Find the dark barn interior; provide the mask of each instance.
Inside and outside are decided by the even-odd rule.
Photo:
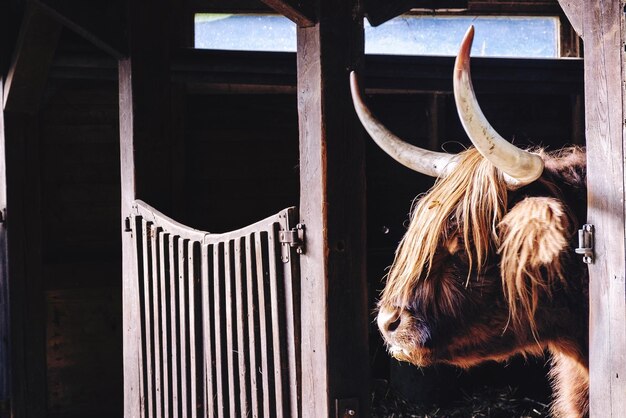
[[[15,101],[5,103],[6,140],[21,143],[7,150],[7,168],[19,173],[19,180],[9,184],[19,203],[12,209],[24,223],[22,244],[27,260],[22,276],[26,284],[13,287],[23,302],[19,317],[26,325],[19,336],[22,358],[12,361],[13,377],[20,376],[20,390],[14,390],[11,407],[1,399],[0,416],[33,417],[124,417],[123,310],[120,151],[120,106],[117,46],[125,33],[125,1],[99,2],[100,16],[82,9],[76,1],[10,1],[0,7],[2,35],[2,77],[14,70],[16,62],[27,67],[13,78]],[[165,111],[173,139],[164,154],[155,145],[155,165],[166,161],[162,168],[169,180],[160,186],[168,215],[187,226],[211,232],[225,232],[245,226],[287,207],[298,206],[301,192],[296,53],[193,50],[193,13],[277,13],[269,6],[292,2],[243,0],[189,1],[176,5],[170,21],[170,105]],[[558,16],[561,26],[559,44],[561,59],[479,58],[472,60],[474,83],[485,114],[503,136],[518,145],[543,146],[554,150],[566,144],[585,144],[585,120],[582,45],[556,0],[508,1],[377,2],[366,1],[372,20],[381,22],[401,13],[524,16]],[[425,148],[458,152],[469,144],[456,113],[452,91],[452,57],[367,55],[363,63],[367,100],[378,117],[398,135]],[[543,360],[517,360],[505,365],[489,365],[470,372],[447,369],[421,371],[398,363],[386,354],[371,314],[366,321],[369,325],[369,389],[385,384],[411,401],[447,405],[484,386],[519,387],[519,395],[548,403],[550,394]],[[368,311],[373,312],[385,272],[404,230],[413,199],[432,185],[432,179],[412,172],[391,160],[365,134],[366,244]],[[158,77],[143,87],[158,88]],[[359,405],[365,417],[371,406]],[[39,48],[30,53],[28,41]]]

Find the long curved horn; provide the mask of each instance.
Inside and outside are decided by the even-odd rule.
[[[420,173],[434,177],[444,177],[456,164],[457,156],[441,152],[436,152],[423,149],[405,142],[390,131],[379,121],[373,115],[365,103],[361,94],[356,73],[353,70],[350,75],[350,82],[352,98],[356,112],[363,126],[378,146],[398,162],[411,169]]]
[[[453,83],[454,94],[458,113],[464,128],[471,141],[481,154],[503,172],[509,176],[507,180],[510,188],[515,188],[531,183],[541,176],[544,166],[543,160],[540,156],[518,148],[501,137],[488,122],[478,105],[471,80],[469,56],[474,34],[474,27],[470,26],[462,42],[455,64]]]

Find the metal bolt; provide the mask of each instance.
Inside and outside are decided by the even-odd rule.
[[[356,411],[352,409],[347,409],[346,411],[346,415],[349,416],[356,416]]]

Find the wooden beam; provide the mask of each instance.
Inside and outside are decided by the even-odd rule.
[[[571,25],[580,37],[584,39],[583,28],[583,10],[587,7],[586,3],[582,0],[558,0],[559,3],[562,9],[569,21]]]
[[[316,17],[313,8],[313,2],[309,0],[260,0],[265,4],[277,12],[283,15],[291,20],[301,27],[309,27],[315,25]]]
[[[370,393],[369,388],[368,326],[370,319],[368,312],[365,261],[366,253],[364,145],[362,131],[354,113],[349,90],[349,70],[362,67],[364,48],[363,19],[358,0],[339,2],[332,0],[318,0],[317,10],[323,11],[314,27],[298,29],[298,103],[300,134],[300,218],[307,226],[307,250],[301,259],[301,295],[302,411],[303,417],[345,417],[348,409],[354,410],[358,416],[369,416]]]
[[[7,76],[4,91],[4,110],[32,113],[37,111],[57,44],[61,29],[61,25],[34,3],[28,3],[23,19],[14,55]]]
[[[127,54],[126,41],[124,37],[126,33],[124,21],[122,17],[123,2],[116,0],[86,1],[74,0],[38,0],[38,5],[61,23],[112,56],[119,59]]]
[[[625,63],[624,39],[626,32],[624,24],[624,2],[610,0],[585,1],[582,11],[582,31],[584,35],[585,59],[585,93],[588,201],[588,219],[595,227],[596,262],[589,266],[590,280],[590,394],[591,416],[613,418],[623,417],[626,410],[626,274],[625,222],[626,210],[624,199],[626,180],[624,166],[626,136],[624,125],[626,94],[624,90]]]
[[[172,206],[171,126],[170,45],[170,12],[171,2],[167,0],[130,0],[128,4],[129,56],[119,61],[119,84],[121,195],[121,230],[124,230],[124,220],[131,215],[133,201],[138,197],[168,213]],[[141,327],[136,259],[132,234],[124,231],[122,242],[122,274],[124,380],[124,417],[144,416],[142,368]]]

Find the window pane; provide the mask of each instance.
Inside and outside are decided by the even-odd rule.
[[[460,42],[468,27],[473,24],[476,30],[471,55],[476,56],[528,57],[557,57],[558,19],[551,17],[441,17],[399,16],[377,27],[365,26],[366,53],[377,54],[412,55],[446,55],[453,56],[457,54]]]
[[[195,48],[204,49],[233,50],[262,51],[281,51],[296,52],[296,24],[283,16],[267,15],[239,15],[217,14],[195,14]]]
[[[472,56],[531,57],[558,57],[558,19],[554,17],[460,17],[400,16],[377,27],[372,27],[365,21],[365,54],[422,55],[456,55],[462,36],[472,23],[476,28],[476,34],[472,51]],[[296,25],[285,17],[272,15],[251,15],[195,14],[195,48],[207,49],[265,51],[296,51]]]

